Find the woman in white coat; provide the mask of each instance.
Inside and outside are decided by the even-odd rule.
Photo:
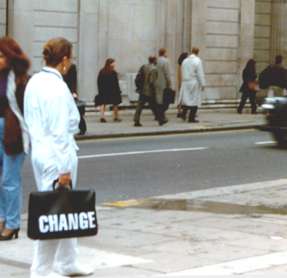
[[[78,129],[80,118],[79,113],[72,96],[67,86],[63,80],[62,75],[68,70],[72,53],[72,44],[65,39],[59,38],[48,41],[44,47],[43,54],[46,65],[42,70],[31,78],[26,88],[24,101],[25,105],[24,115],[30,133],[32,149],[31,158],[37,187],[39,191],[48,191],[52,190],[52,184],[54,180],[59,179],[59,186],[66,186],[71,180],[74,187],[76,185],[78,160],[76,152],[77,148],[74,138],[74,134],[78,133]],[[35,245],[35,249],[33,261],[31,269],[31,277],[44,277],[81,276],[90,274],[90,272],[81,268],[76,262],[77,244],[77,239],[65,239],[59,240],[36,241]]]
[[[190,111],[188,122],[199,122],[196,120],[196,116],[198,108],[201,104],[201,93],[204,89],[205,85],[205,77],[201,60],[198,56],[199,50],[198,48],[193,48],[192,53],[189,57],[185,59],[182,65],[182,83],[179,96],[179,105],[181,105],[183,110],[182,115],[183,120],[186,120],[188,109]]]

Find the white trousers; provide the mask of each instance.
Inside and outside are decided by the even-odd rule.
[[[34,250],[34,255],[32,264],[31,268],[31,272],[41,275],[45,276],[52,272],[54,268],[63,272],[71,268],[76,263],[77,251],[77,239],[62,239],[60,240],[41,240],[35,241]],[[58,174],[50,157],[44,160],[44,158],[38,158],[32,155],[32,164],[36,181],[37,187],[39,191],[47,191],[52,190],[52,184],[54,180],[58,178]],[[72,176],[73,187],[75,187],[77,179],[77,173],[78,161],[77,157],[76,152],[71,157],[73,161],[73,165]]]

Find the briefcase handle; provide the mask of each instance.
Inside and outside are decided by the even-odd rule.
[[[53,191],[71,191],[72,189],[72,181],[70,181],[68,185],[62,186],[60,186],[58,182],[59,182],[59,179],[57,179],[53,181],[52,188],[53,186]]]

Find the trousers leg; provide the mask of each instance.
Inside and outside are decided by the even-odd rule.
[[[190,109],[189,118],[189,122],[194,122],[196,118],[197,110],[198,112],[198,107],[196,106],[191,106]]]
[[[237,111],[239,112],[237,113],[242,113],[242,111],[245,105],[248,98],[248,94],[244,92],[243,94],[242,92],[241,100]]]
[[[256,93],[250,93],[249,99],[251,104],[251,110],[252,114],[255,114],[257,110],[256,97]]]
[[[6,214],[5,210],[6,206],[6,201],[4,195],[3,187],[2,183],[3,167],[4,148],[3,143],[4,125],[4,119],[2,118],[0,118],[0,179],[1,177],[0,182],[0,221],[3,222],[6,220]]]
[[[182,106],[182,118],[185,122],[187,116],[188,108],[189,110],[188,106]]]
[[[140,119],[143,108],[146,102],[146,100],[141,96],[138,102],[136,110],[134,117],[134,122],[136,123],[140,123]]]

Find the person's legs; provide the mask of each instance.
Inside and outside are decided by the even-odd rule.
[[[146,101],[143,96],[140,96],[137,106],[136,111],[134,117],[134,122],[136,126],[140,126],[140,118],[142,111],[142,110],[144,106]]]
[[[257,110],[256,97],[256,93],[254,92],[255,93],[250,93],[249,99],[251,104],[251,112],[252,114],[256,114]]]
[[[185,122],[187,114],[188,110],[188,106],[183,105],[182,108],[182,112],[181,117]]]
[[[106,106],[105,105],[101,105],[100,108],[100,121],[102,122],[106,122],[105,117],[105,108]]]
[[[1,176],[0,183],[0,232],[4,227],[4,223],[6,219],[6,214],[5,210],[6,206],[6,201],[4,195],[2,180],[3,168],[3,163],[4,149],[3,142],[4,124],[4,119],[2,118],[0,118],[0,178]]]
[[[119,117],[119,109],[118,105],[114,105],[113,108],[113,118],[115,122],[117,122],[121,121]]]
[[[23,153],[16,155],[10,156],[4,153],[3,158],[2,186],[5,200],[6,204],[5,208],[6,214],[5,225],[5,229],[13,230],[21,228],[20,227],[21,204],[22,196],[22,184],[21,171],[25,156]]]
[[[198,109],[198,106],[191,106],[190,109],[189,118],[189,122],[197,122],[196,117]]]
[[[240,104],[237,110],[238,113],[241,114],[244,107],[248,98],[248,94],[244,92],[245,93],[242,93]]]

